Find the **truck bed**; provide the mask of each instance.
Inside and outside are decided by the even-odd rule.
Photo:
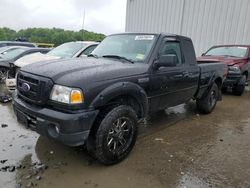
[[[203,64],[198,64],[198,66],[200,69],[200,74],[199,85],[198,94],[197,92],[196,98],[201,98],[208,87],[215,77],[220,77],[224,79],[220,81],[224,82],[223,81],[227,74],[228,69],[226,64],[222,63],[201,63]]]

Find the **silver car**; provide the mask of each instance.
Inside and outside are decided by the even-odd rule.
[[[49,52],[47,54],[43,54],[39,53],[28,55],[21,58],[14,62],[12,66],[12,70],[10,70],[6,80],[5,81],[7,87],[10,92],[14,90],[16,86],[16,79],[15,79],[17,71],[22,67],[31,64],[42,61],[61,59],[73,58],[84,57],[88,55],[96,48],[99,43],[100,42],[84,41],[79,41],[75,42],[71,42],[65,43],[53,49]]]

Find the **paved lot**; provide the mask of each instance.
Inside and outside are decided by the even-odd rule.
[[[6,105],[0,105],[0,124],[7,124],[8,127],[0,128],[0,167],[0,188],[16,187],[20,183],[22,187],[33,186],[46,188],[69,187],[74,188],[85,187],[165,187],[250,187],[250,92],[246,92],[242,97],[238,97],[228,94],[223,96],[223,101],[219,103],[213,113],[209,115],[199,115],[195,110],[195,104],[191,102],[185,105],[182,105],[153,115],[146,125],[141,125],[141,129],[138,141],[134,149],[128,158],[123,162],[117,165],[108,167],[101,165],[94,161],[80,148],[69,148],[40,136],[18,124],[14,115],[10,104]],[[5,159],[9,160],[3,164]],[[4,91],[0,88],[0,93]]]

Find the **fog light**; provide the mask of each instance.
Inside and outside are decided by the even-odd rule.
[[[57,124],[55,127],[55,131],[59,134],[60,130]]]
[[[48,127],[48,132],[51,137],[55,138],[59,136],[60,130],[59,126],[54,124],[49,124]]]

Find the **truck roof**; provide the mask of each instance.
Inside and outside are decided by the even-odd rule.
[[[109,36],[116,35],[120,35],[131,34],[146,35],[155,35],[159,36],[161,35],[173,37],[180,37],[184,39],[185,37],[185,39],[189,39],[190,41],[190,38],[186,36],[179,35],[170,33],[158,32],[124,32],[122,33],[117,33],[109,35]]]
[[[122,33],[118,33],[112,34],[110,35],[115,35],[130,34],[138,34],[153,35],[159,35],[163,34],[164,35],[177,36],[176,34],[167,33],[157,32],[124,32]]]

